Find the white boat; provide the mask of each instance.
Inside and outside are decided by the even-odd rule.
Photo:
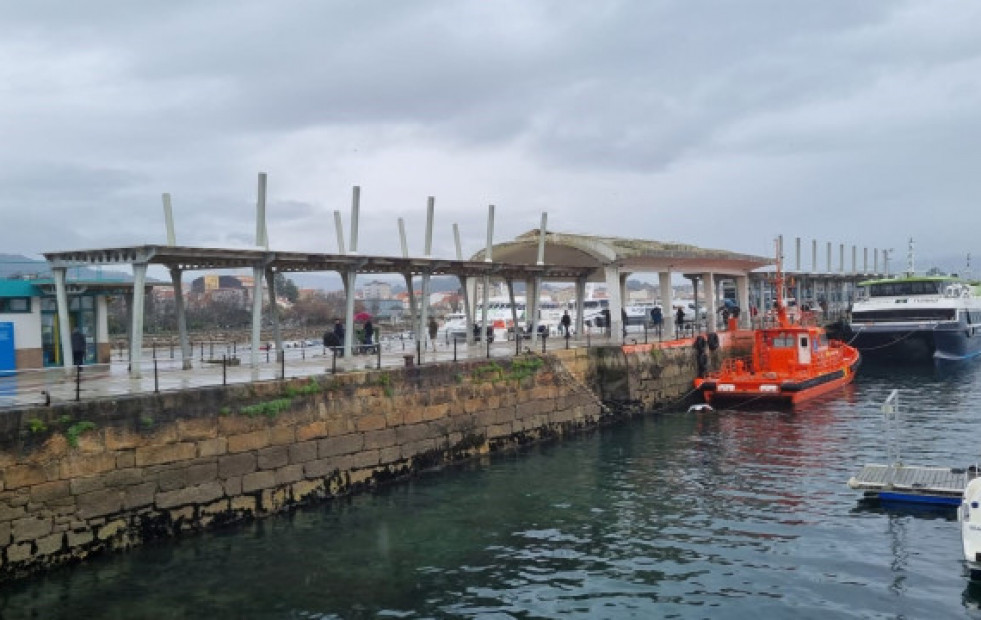
[[[967,486],[963,494],[963,499],[959,509],[959,520],[961,524],[962,539],[964,558],[970,571],[970,579],[975,580],[981,580],[981,478],[974,478]]]

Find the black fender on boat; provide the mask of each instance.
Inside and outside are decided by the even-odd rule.
[[[845,376],[845,370],[839,370],[833,372],[824,374],[802,382],[788,382],[781,384],[780,391],[795,392],[802,391],[841,378]]]

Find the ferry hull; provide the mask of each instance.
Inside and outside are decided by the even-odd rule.
[[[938,326],[934,328],[924,329],[918,326],[898,327],[852,326],[849,342],[866,356],[894,361],[953,361],[970,359],[981,355],[981,329],[955,324],[951,326]]]

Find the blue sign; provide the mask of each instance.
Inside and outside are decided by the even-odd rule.
[[[11,322],[0,322],[0,374],[4,371],[12,371],[16,369],[16,361],[14,337],[14,324]]]

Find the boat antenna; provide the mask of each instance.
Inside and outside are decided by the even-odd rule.
[[[907,266],[907,277],[913,277],[915,272],[914,263],[914,241],[911,236],[908,243]]]
[[[966,280],[970,280],[972,278],[971,261],[971,255],[968,251],[966,259],[966,265],[964,277]]]
[[[788,327],[789,323],[783,297],[784,280],[782,269],[782,239],[778,238],[775,243],[776,249],[776,262],[775,285],[776,289],[774,297],[775,299],[775,308],[777,320],[780,327]]]

